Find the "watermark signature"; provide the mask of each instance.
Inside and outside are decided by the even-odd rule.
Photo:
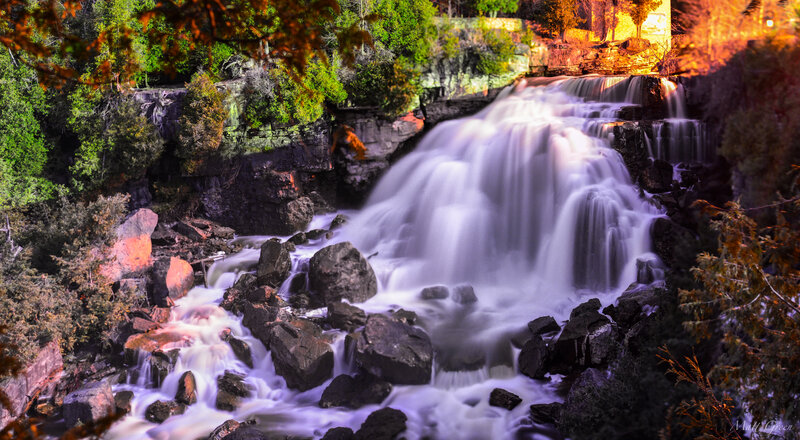
[[[785,433],[788,427],[779,422],[760,422],[758,423],[742,421],[737,421],[735,424],[735,428],[748,434],[757,433],[777,436]]]

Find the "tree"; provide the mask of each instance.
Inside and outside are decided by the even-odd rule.
[[[641,29],[644,22],[647,18],[650,12],[654,11],[660,7],[662,0],[630,0],[627,10],[627,12],[630,16],[636,27],[637,33],[637,38],[641,38]]]
[[[378,0],[374,10],[381,18],[372,24],[373,36],[392,52],[417,64],[425,64],[429,59],[432,48],[432,43],[436,37],[436,32],[433,21],[436,10],[430,0]]]
[[[775,203],[777,222],[767,226],[759,226],[738,204],[730,202],[724,210],[707,205],[705,210],[717,218],[711,225],[719,233],[719,246],[716,255],[705,253],[698,256],[698,265],[692,271],[703,287],[681,292],[682,306],[693,318],[684,324],[701,339],[717,332],[722,334],[725,347],[721,360],[712,373],[721,384],[742,397],[754,425],[779,421],[789,430],[800,429],[800,402],[795,398],[800,392],[800,384],[797,380],[796,366],[800,364],[800,271],[796,263],[800,260],[800,230],[797,219],[800,212],[800,197]]]
[[[224,124],[228,116],[228,112],[224,102],[226,94],[218,89],[207,73],[198,73],[187,86],[187,92],[183,102],[183,109],[179,122],[179,142],[178,155],[185,160],[183,165],[185,171],[191,173],[195,171],[209,155],[217,150],[222,140]]]
[[[578,23],[578,19],[576,15],[576,0],[542,0],[534,14],[534,20],[540,24],[548,31],[553,34],[558,36],[563,42],[567,30],[575,27]]]
[[[482,14],[487,14],[492,18],[496,17],[498,12],[502,12],[508,14],[516,12],[519,7],[518,0],[477,0],[475,7],[478,12]]]

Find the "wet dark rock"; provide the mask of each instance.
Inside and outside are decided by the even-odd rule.
[[[178,299],[186,295],[194,283],[194,271],[189,263],[176,257],[158,259],[153,265],[148,290],[150,292],[152,303],[160,307],[164,307],[168,306],[167,298]]]
[[[665,269],[661,261],[653,257],[648,258],[640,258],[636,260],[637,278],[636,282],[644,285],[653,283],[664,279],[665,273]]]
[[[670,190],[672,186],[673,170],[672,165],[665,161],[661,160],[656,160],[643,170],[639,180],[641,187],[646,191],[653,193],[662,193]]]
[[[225,339],[230,346],[235,356],[246,365],[250,368],[253,368],[253,361],[252,352],[250,346],[244,341],[231,336]]]
[[[155,385],[160,387],[168,374],[174,369],[179,353],[179,349],[174,349],[166,352],[159,350],[153,351],[150,357],[150,371],[151,375],[150,379]]]
[[[241,426],[241,424],[235,420],[231,419],[226,421],[220,425],[208,436],[207,440],[221,440],[223,439]]]
[[[601,305],[599,300],[592,299],[575,308],[571,313],[570,318],[555,344],[552,356],[550,372],[560,374],[568,374],[576,370],[580,370],[593,364],[593,359],[604,357],[603,352],[608,348],[607,344],[612,336],[613,331],[609,329],[599,330],[611,321],[597,311]],[[592,342],[599,344],[593,347]]]
[[[347,222],[347,217],[341,214],[337,214],[331,222],[329,229],[332,230],[338,228]]]
[[[473,287],[470,285],[458,285],[453,288],[451,297],[453,301],[459,304],[466,305],[475,303],[478,300]]]
[[[301,197],[285,204],[278,209],[278,215],[279,223],[272,228],[278,235],[288,235],[298,231],[303,230],[307,227],[314,215],[314,203],[307,197]]]
[[[284,377],[289,387],[303,391],[313,388],[320,385],[332,376],[333,371],[334,357],[332,348],[320,338],[321,330],[313,324],[308,322],[301,326],[293,323],[281,323],[272,327],[270,334],[270,347],[272,359],[275,365],[276,373]]]
[[[309,240],[317,240],[322,237],[326,235],[327,231],[323,229],[315,229],[313,230],[307,231],[305,234]]]
[[[530,331],[533,335],[541,335],[553,332],[556,332],[560,330],[560,327],[554,318],[550,316],[545,316],[536,319],[528,323],[528,327]]]
[[[392,312],[392,317],[399,321],[409,325],[415,325],[418,318],[417,313],[403,309],[399,309],[399,310]]]
[[[335,328],[350,332],[353,331],[362,326],[366,323],[367,317],[366,313],[362,310],[354,306],[340,302],[335,302],[328,305],[328,319],[331,326]]]
[[[272,437],[251,426],[242,426],[241,423],[239,427],[223,438],[223,440],[284,440],[288,437]]]
[[[267,304],[272,306],[281,307],[285,305],[282,299],[277,295],[277,291],[274,287],[266,286],[260,286],[262,287],[257,287],[246,292],[245,297],[246,300],[254,304]]]
[[[244,381],[244,376],[230,371],[225,371],[225,373],[217,378],[218,392],[216,399],[215,405],[217,409],[228,411],[233,411],[238,407],[241,398],[250,396],[250,387]]]
[[[433,350],[430,339],[424,331],[383,315],[369,315],[364,329],[355,336],[355,359],[360,366],[372,374],[396,384],[426,384],[430,381],[432,369]]]
[[[370,414],[355,435],[355,440],[392,440],[398,435],[406,430],[406,425],[407,417],[402,411],[387,407],[376,411]]]
[[[87,384],[82,388],[69,394],[64,398],[62,410],[66,425],[70,427],[74,426],[80,422],[85,424],[98,420],[103,417],[113,414],[116,409],[115,401],[109,381],[100,381]]]
[[[183,221],[179,221],[171,228],[176,232],[193,241],[204,241],[210,237],[210,233],[202,230],[196,227],[188,222]]]
[[[159,324],[149,320],[138,317],[134,317],[131,321],[131,328],[134,333],[145,333],[160,328]]]
[[[186,408],[185,405],[172,401],[161,401],[159,400],[148,406],[145,412],[145,419],[153,423],[162,423],[170,417],[174,415],[184,414]]]
[[[173,245],[177,243],[179,239],[179,234],[173,230],[162,223],[159,223],[156,227],[154,231],[151,236],[152,245],[159,246],[169,246]]]
[[[651,227],[651,234],[653,250],[660,259],[669,267],[675,270],[687,269],[695,264],[696,251],[697,247],[697,239],[693,232],[666,218],[657,218],[653,223]]]
[[[549,355],[547,346],[543,339],[539,335],[535,335],[525,343],[519,355],[518,362],[520,373],[535,379],[544,379],[546,373],[548,368]]]
[[[293,294],[300,293],[306,291],[307,285],[307,275],[304,273],[300,273],[295,275],[290,282],[289,288],[289,292]]]
[[[324,391],[318,406],[323,408],[336,407],[344,407],[355,409],[371,404],[379,404],[385,400],[391,392],[392,388],[391,384],[376,377],[368,374],[359,374],[354,377],[343,375],[337,376]]]
[[[291,271],[291,257],[289,253],[279,241],[269,240],[261,245],[261,252],[257,268],[257,280],[259,285],[267,285],[277,287],[288,277]]]
[[[115,407],[116,414],[128,414],[131,410],[131,404],[134,394],[132,391],[125,390],[119,392],[114,395],[114,399]]]
[[[287,319],[285,311],[278,307],[271,306],[264,304],[257,304],[245,303],[242,308],[242,313],[243,317],[242,322],[244,326],[248,328],[257,339],[269,349],[270,345],[270,331],[275,322],[279,320]]]
[[[175,402],[187,405],[191,405],[197,402],[197,388],[194,374],[190,371],[186,371],[180,378],[178,384],[178,389],[175,396]]]
[[[425,287],[421,292],[420,295],[421,298],[427,300],[440,300],[445,299],[449,297],[449,289],[445,286],[441,285]]]
[[[489,402],[490,406],[504,408],[508,410],[512,410],[522,402],[522,399],[518,396],[506,390],[500,388],[496,388],[491,392]]]
[[[553,402],[555,403],[543,404],[534,404],[530,406],[530,417],[533,422],[539,424],[558,424],[563,406],[561,403]]]
[[[250,291],[258,287],[257,277],[253,274],[248,273],[243,275],[229,288],[225,292],[220,307],[237,315],[241,315],[243,303],[246,302],[245,295]]]
[[[326,247],[317,252],[310,260],[309,271],[309,279],[310,289],[322,298],[326,305],[344,299],[353,302],[363,302],[375,295],[377,291],[377,280],[372,268],[369,263],[359,251],[348,242],[343,242]]]
[[[354,433],[351,428],[342,427],[330,428],[322,438],[322,440],[350,440],[354,439]]]
[[[308,239],[305,233],[303,232],[298,232],[298,233],[294,235],[290,238],[289,237],[288,242],[290,242],[297,246],[302,245],[308,243]]]

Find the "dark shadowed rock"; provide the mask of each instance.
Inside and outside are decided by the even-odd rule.
[[[644,169],[640,177],[639,183],[643,189],[651,193],[662,193],[670,190],[672,186],[673,174],[673,170],[672,165],[665,161],[661,160],[655,160],[652,164]]]
[[[304,230],[312,220],[314,213],[314,203],[309,197],[300,197],[285,204],[278,209],[278,219],[281,221],[273,227],[278,235],[288,235],[300,230]]]
[[[305,233],[303,232],[298,232],[298,233],[289,238],[287,241],[292,243],[297,246],[302,245],[308,243],[308,238],[307,238]]]
[[[490,406],[504,408],[508,410],[512,410],[522,402],[522,399],[518,396],[506,390],[500,388],[496,388],[491,392],[489,402]]]
[[[186,408],[185,405],[172,401],[161,401],[159,400],[148,406],[145,412],[145,420],[158,424],[162,423],[170,417],[174,415],[183,414]]]
[[[351,428],[342,427],[330,428],[322,438],[322,440],[353,440],[355,435]]]
[[[541,404],[535,404],[530,406],[530,417],[533,422],[539,424],[557,424],[560,417],[563,406],[563,404],[555,402],[557,403]]]
[[[230,371],[225,371],[225,373],[217,378],[218,393],[216,399],[215,405],[217,409],[228,411],[233,411],[238,407],[241,398],[250,396],[250,387],[244,381],[244,376]]]
[[[246,301],[245,296],[250,290],[257,288],[258,284],[256,275],[247,273],[242,275],[233,285],[225,291],[220,307],[237,315],[242,313],[242,303]]]
[[[231,336],[231,337],[226,338],[226,341],[230,346],[235,356],[246,365],[250,368],[253,368],[253,361],[251,349],[249,345],[244,341]]]
[[[386,316],[377,314],[368,317],[364,330],[358,333],[355,342],[355,359],[360,366],[372,374],[396,384],[426,384],[430,382],[432,367],[433,351],[430,339],[426,333],[419,328],[413,327]]]
[[[186,371],[180,378],[178,384],[178,389],[175,396],[175,402],[187,405],[191,405],[197,402],[197,390],[195,376],[191,371]]]
[[[651,235],[653,251],[667,266],[675,270],[682,270],[687,269],[695,264],[698,244],[698,240],[693,232],[666,218],[657,218],[653,223],[651,227]]]
[[[418,318],[418,316],[415,312],[406,310],[402,308],[393,312],[392,312],[391,316],[395,319],[401,322],[412,326],[415,325]]]
[[[134,317],[131,321],[131,328],[134,333],[145,333],[160,328],[159,324],[149,320],[138,317]]]
[[[309,288],[318,295],[328,304],[344,299],[353,302],[363,302],[375,295],[377,291],[377,280],[372,268],[369,263],[358,250],[348,242],[343,242],[326,247],[317,252],[310,260],[309,271]]]
[[[560,327],[554,318],[550,316],[545,316],[536,319],[528,323],[528,327],[533,335],[541,335],[553,332],[559,331]]]
[[[80,389],[68,395],[64,398],[62,409],[64,418],[68,427],[74,426],[80,422],[84,424],[95,421],[103,417],[113,414],[116,409],[115,401],[109,381],[100,381],[91,383]]]
[[[150,371],[151,375],[150,380],[157,386],[161,386],[167,375],[173,370],[178,358],[179,352],[178,348],[167,351],[157,350],[152,352],[149,360],[150,366]]]
[[[283,440],[287,437],[278,437],[270,436],[251,426],[245,426],[241,425],[238,428],[223,438],[223,440]]]
[[[600,301],[594,298],[578,306],[571,312],[570,319],[565,326],[554,347],[550,371],[559,374],[568,374],[574,371],[580,370],[593,364],[592,348],[590,339],[590,335],[610,322],[608,318],[598,312],[601,305]],[[600,357],[599,348],[595,350],[594,358]],[[610,334],[605,329],[600,331],[603,335]]]
[[[280,242],[273,240],[269,240],[261,245],[261,252],[257,268],[257,280],[259,285],[267,285],[277,287],[288,277],[291,271],[291,257],[289,253]]]
[[[520,373],[535,379],[544,379],[548,366],[548,350],[546,344],[540,335],[535,335],[525,343],[519,355],[518,362]]]
[[[359,374],[354,377],[346,375],[337,376],[325,390],[318,405],[323,408],[336,407],[344,407],[356,409],[369,404],[379,404],[385,400],[391,392],[392,388],[391,384],[378,378],[368,374]]]
[[[235,420],[231,419],[226,421],[220,425],[208,436],[207,440],[221,440],[241,426],[241,424]]]
[[[406,416],[402,411],[387,407],[376,411],[370,414],[355,435],[355,440],[391,440],[406,430]]]
[[[246,301],[242,307],[242,311],[243,317],[242,322],[262,344],[269,349],[270,345],[270,331],[275,322],[281,320],[288,318],[282,309],[264,304],[253,304]]]
[[[342,214],[337,214],[331,222],[331,223],[328,229],[333,230],[341,226],[347,222],[347,217]]]
[[[425,287],[420,293],[420,298],[427,300],[440,300],[445,299],[449,297],[449,289],[445,286],[441,285]]]
[[[366,322],[367,317],[364,311],[354,306],[340,302],[335,302],[328,305],[328,318],[329,322],[332,327],[350,332],[364,325]]]
[[[186,295],[193,285],[194,281],[194,271],[189,263],[176,257],[158,259],[154,264],[151,273],[151,279],[148,287],[153,303],[159,307],[163,307],[167,306],[167,297],[174,299],[178,299]]]
[[[332,376],[334,360],[332,347],[320,338],[321,330],[313,323],[305,322],[300,326],[299,322],[281,323],[272,327],[270,334],[270,347],[272,359],[275,365],[276,373],[284,377],[289,387],[304,391],[320,385]]]
[[[452,300],[459,304],[466,305],[475,303],[478,300],[473,287],[470,285],[458,285],[453,288],[452,293]]]
[[[328,231],[327,231],[323,229],[314,229],[309,231],[308,232],[307,230],[306,235],[309,240],[317,240],[321,238],[326,235]]]
[[[135,394],[131,391],[125,390],[117,393],[114,396],[115,409],[117,414],[128,414],[131,410],[131,402]]]

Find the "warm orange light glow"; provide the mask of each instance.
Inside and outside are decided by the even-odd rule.
[[[766,26],[771,28],[772,27],[774,26],[774,21],[772,19],[768,19],[767,21],[766,19]]]

